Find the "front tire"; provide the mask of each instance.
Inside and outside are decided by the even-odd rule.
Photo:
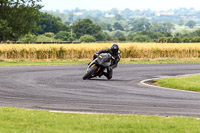
[[[97,66],[91,66],[93,67],[89,68],[88,72],[83,76],[83,80],[90,79],[90,78],[95,71],[97,70]]]

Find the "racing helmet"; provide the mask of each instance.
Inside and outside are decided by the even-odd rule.
[[[111,48],[111,50],[113,53],[117,53],[119,49],[119,48],[118,44],[113,44]]]

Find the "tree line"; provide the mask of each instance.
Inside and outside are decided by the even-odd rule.
[[[40,18],[39,11],[42,7],[38,2],[40,2],[40,0],[1,0],[0,3],[0,39],[1,41],[12,40],[18,40],[18,38],[31,32],[38,30],[37,22],[38,22]]]
[[[132,18],[125,22],[124,16],[116,13],[115,17],[111,18],[113,23],[100,22],[102,21],[97,18],[90,17],[82,18],[78,19],[72,23],[68,22],[63,22],[61,18],[50,14],[49,13],[40,11],[43,7],[38,3],[42,0],[0,0],[0,41],[3,42],[11,41],[26,42],[71,42],[76,41],[85,42],[108,41],[119,41],[126,42],[124,41],[135,42],[170,42],[168,38],[174,38],[174,37],[183,39],[181,38],[193,37],[197,38],[199,35],[198,30],[194,32],[190,33],[186,33],[178,32],[175,34],[171,33],[175,30],[175,24],[168,22],[160,22],[162,23],[155,22],[151,22],[146,18],[143,17],[138,19]],[[193,28],[196,24],[192,20],[185,24],[189,26],[187,27]]]
[[[129,19],[135,18],[137,19],[142,17],[149,18],[150,21],[153,22],[158,22],[160,23],[169,21],[176,24],[180,25],[180,26],[185,24],[190,20],[196,20],[194,21],[198,24],[200,24],[200,11],[193,8],[187,9],[188,8],[170,9],[162,11],[155,11],[150,9],[142,10],[132,10],[128,8],[121,10],[114,8],[111,9],[106,11],[96,10],[90,10],[75,8],[77,9],[67,10],[62,10],[64,11],[59,10],[53,11],[48,10],[44,11],[47,12],[55,16],[57,16],[61,18],[64,22],[71,23],[75,22],[76,20],[81,18],[81,19],[85,18],[89,16],[98,20],[100,24],[101,23],[104,22],[109,23],[107,22],[113,23],[113,19],[115,15],[119,15],[116,17],[120,20],[122,15],[124,17],[122,18],[126,21],[131,20]]]

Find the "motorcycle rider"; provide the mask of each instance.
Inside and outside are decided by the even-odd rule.
[[[100,54],[105,53],[109,53],[114,57],[114,61],[113,59],[111,66],[107,68],[107,72],[108,73],[104,72],[100,75],[98,76],[101,77],[103,75],[107,77],[107,79],[111,79],[113,74],[113,69],[115,69],[117,67],[118,63],[120,60],[120,53],[118,44],[113,44],[111,47],[111,48],[103,50],[101,50],[94,54],[93,59],[96,59]]]

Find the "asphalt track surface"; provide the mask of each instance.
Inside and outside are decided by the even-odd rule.
[[[50,110],[76,112],[108,113],[125,114],[161,115],[162,116],[183,116],[200,117],[200,93],[189,92],[152,87],[141,84],[141,81],[146,79],[157,78],[164,76],[174,76],[179,75],[200,73],[200,64],[128,64],[126,65],[120,65],[114,71],[113,79],[109,81],[104,78],[98,78],[91,80],[82,81],[82,76],[83,76],[87,67],[86,65],[49,66],[36,66],[14,67],[0,67],[0,106],[8,107],[16,107],[32,109]]]

